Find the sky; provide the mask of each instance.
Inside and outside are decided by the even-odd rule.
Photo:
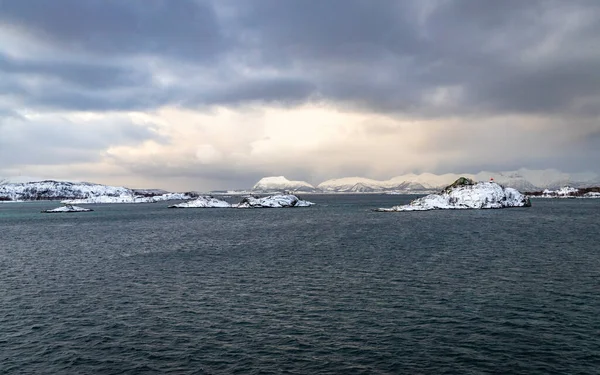
[[[409,173],[475,173],[481,171],[554,168],[567,172],[600,172],[600,0],[505,0],[501,1],[455,0],[247,0],[52,0],[0,0],[0,178],[36,178],[87,181],[139,188],[162,188],[172,190],[207,190],[251,187],[260,177],[280,175],[316,184],[330,178],[356,176],[383,179]]]

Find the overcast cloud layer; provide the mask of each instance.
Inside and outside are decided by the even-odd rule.
[[[184,190],[247,187],[264,175],[283,175],[316,183],[328,178],[358,175],[381,179],[411,172],[477,172],[483,169],[496,171],[520,168],[557,168],[567,172],[600,171],[600,1],[507,0],[501,1],[416,0],[412,1],[304,0],[205,1],[115,0],[0,0],[0,177],[32,176]]]

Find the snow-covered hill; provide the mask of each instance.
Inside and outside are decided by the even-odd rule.
[[[83,182],[79,183],[60,181],[47,180],[43,181],[22,183],[9,183],[0,185],[0,199],[17,201],[18,200],[53,200],[76,199],[82,199],[101,196],[117,197],[133,195],[132,190],[122,187],[117,187]]]
[[[442,209],[492,209],[512,207],[527,207],[531,205],[529,198],[522,194],[517,190],[512,188],[504,187],[494,182],[476,182],[467,178],[459,178],[456,182],[445,188],[443,192],[439,194],[433,194],[413,200],[410,204],[401,206],[395,206],[391,208],[380,208],[375,210],[381,212],[420,211]]]
[[[54,200],[59,200],[69,204],[102,203],[136,203],[153,202],[171,200],[182,200],[195,198],[196,195],[192,193],[170,193],[160,190],[152,190],[136,191],[123,187],[119,187],[83,182],[71,182],[47,180],[43,181],[22,183],[9,183],[0,185],[0,200],[9,201]]]
[[[316,190],[314,186],[304,181],[291,181],[283,176],[278,176],[274,177],[266,177],[257,182],[252,189],[255,192],[273,192],[288,191],[309,192],[313,192]]]

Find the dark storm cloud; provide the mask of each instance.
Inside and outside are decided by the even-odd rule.
[[[87,51],[97,54],[128,54],[137,53],[160,54],[172,54],[183,57],[197,59],[207,59],[224,47],[224,41],[220,33],[212,7],[200,1],[180,0],[176,1],[158,0],[85,0],[62,0],[56,1],[34,0],[21,1],[15,0],[5,0],[0,3],[0,22],[19,28],[43,40],[68,49]]]
[[[221,90],[217,90],[209,95],[204,94],[196,98],[197,102],[207,102],[210,104],[220,104],[224,103],[235,104],[260,100],[261,101],[277,102],[282,104],[291,103],[297,103],[307,99],[315,92],[316,88],[314,84],[302,80],[292,79],[263,79],[261,80],[252,80],[235,84],[228,86]]]
[[[367,1],[363,0],[327,1],[278,0],[236,1],[105,1],[93,0],[27,1],[5,0],[0,3],[0,24],[16,29],[56,49],[55,61],[19,61],[0,55],[0,69],[14,74],[53,77],[76,87],[54,98],[23,92],[24,101],[30,95],[34,104],[68,108],[127,109],[149,108],[172,103],[192,106],[217,104],[234,105],[249,102],[303,102],[316,98],[379,111],[410,113],[423,116],[458,115],[468,113],[539,113],[576,112],[582,109],[577,104],[600,94],[596,71],[600,63],[600,54],[590,52],[598,45],[600,29],[600,1],[513,1]],[[140,56],[161,60],[177,80],[168,87],[153,84],[151,67],[130,60]],[[447,103],[432,100],[436,90],[454,86],[458,94]],[[56,61],[61,51],[84,54],[84,61]],[[202,79],[201,74],[207,79],[219,78],[219,86],[193,85],[194,79]],[[275,75],[248,76],[239,70],[271,70]],[[48,82],[44,91],[54,92],[57,82]],[[176,62],[186,65],[186,70],[171,64]],[[535,56],[545,42],[549,47]],[[587,112],[596,114],[591,105]],[[557,33],[556,41],[549,40]]]
[[[439,87],[458,86],[462,88],[462,100],[440,114],[458,114],[466,112],[553,112],[567,110],[574,99],[600,94],[595,72],[600,64],[600,55],[590,56],[582,60],[577,54],[585,52],[597,42],[600,20],[600,3],[591,1],[572,2],[544,1],[463,1],[429,2],[434,5],[429,11],[424,7],[428,2],[360,1],[306,3],[302,1],[273,1],[249,3],[241,12],[241,24],[254,35],[255,47],[261,51],[259,65],[285,66],[295,64],[305,67],[308,79],[313,80],[325,97],[362,104],[375,109],[409,111],[427,115],[439,113],[439,108],[427,101],[427,93]],[[557,49],[530,65],[521,62],[523,54],[530,53],[567,22],[569,17],[589,17],[591,25],[583,24],[558,42]]]
[[[25,76],[36,76],[51,79],[55,79],[64,84],[70,84],[75,85],[80,89],[109,89],[137,85],[147,78],[143,72],[136,71],[133,67],[126,67],[95,64],[94,62],[84,63],[75,63],[67,61],[27,61],[14,59],[0,53],[0,73]]]
[[[74,125],[57,131],[65,137],[54,137],[43,128],[23,127],[22,138],[5,132],[26,113],[76,111],[150,111],[168,105],[204,110],[214,105],[237,106],[260,103],[282,107],[322,101],[334,109],[382,113],[395,120],[436,119],[445,126],[424,133],[423,154],[434,154],[438,149],[467,154],[458,146],[471,137],[478,156],[486,156],[492,145],[501,144],[508,147],[473,162],[449,158],[436,164],[441,172],[494,165],[498,169],[512,169],[522,163],[531,167],[598,168],[591,160],[597,159],[600,104],[600,0],[489,0],[330,0],[316,1],[294,0],[126,0],[0,0],[0,151],[17,150],[21,158],[36,162],[35,147],[50,160],[67,161],[69,144],[85,145],[70,160],[94,157],[84,149],[99,151],[116,144],[133,144],[156,136],[152,134],[121,134],[119,129],[128,129],[131,124],[117,123],[108,134],[99,127],[97,145]],[[225,165],[227,160],[211,169],[192,160],[187,168],[161,173],[194,175],[194,168],[203,169],[197,177],[225,181],[231,173],[246,183],[262,174],[283,174],[308,179],[316,168],[324,178],[337,168],[342,175],[366,174],[371,169],[367,161],[363,167],[348,159],[348,149],[341,147],[330,167],[323,167],[317,162],[295,170],[286,169],[283,161],[267,170],[237,171]],[[370,123],[360,135],[367,140],[380,135],[382,128]],[[156,176],[161,168],[149,168],[142,162],[134,167]],[[55,153],[38,147],[49,139],[57,144]],[[508,126],[492,119],[514,119],[515,124]],[[564,146],[556,140],[562,137],[570,139]],[[476,138],[472,124],[482,129]],[[453,128],[452,120],[462,124]],[[402,136],[391,132],[389,138]]]

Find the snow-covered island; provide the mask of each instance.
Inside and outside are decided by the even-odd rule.
[[[251,196],[246,197],[239,203],[235,204],[231,204],[225,201],[209,196],[198,197],[197,199],[169,206],[169,208],[280,208],[303,207],[308,207],[314,205],[314,203],[300,199],[294,195],[288,194],[286,195],[275,195],[263,197]]]
[[[252,197],[252,196],[244,198],[238,205],[231,205],[235,208],[280,208],[303,207],[310,207],[315,203],[299,199],[296,195],[287,194],[285,195],[274,195],[263,197]]]
[[[233,205],[225,201],[215,198],[211,196],[200,196],[193,200],[169,206],[167,208],[229,208]]]
[[[439,194],[433,194],[413,200],[410,204],[401,206],[396,206],[389,208],[379,208],[374,210],[380,212],[419,211],[443,209],[493,209],[513,207],[530,207],[531,203],[528,197],[524,195],[517,190],[512,188],[506,188],[494,182],[476,182],[465,177],[461,177],[452,184],[448,186]]]
[[[559,189],[555,190],[546,189],[540,192],[533,192],[527,194],[532,198],[600,198],[600,187],[579,188],[575,188],[568,186],[566,186]]]
[[[94,210],[86,208],[71,205],[69,204],[64,205],[66,206],[62,206],[54,209],[44,210],[40,212],[45,213],[65,213],[84,212],[90,212]]]

